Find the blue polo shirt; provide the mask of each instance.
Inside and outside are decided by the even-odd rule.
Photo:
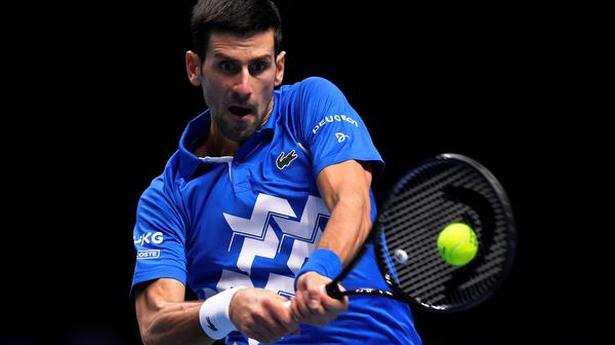
[[[316,247],[329,217],[329,212],[320,195],[316,182],[318,174],[327,166],[349,160],[370,162],[375,175],[383,168],[382,158],[374,146],[364,123],[337,87],[323,78],[309,78],[296,84],[284,86],[274,92],[274,107],[267,123],[244,142],[233,157],[197,157],[192,153],[208,135],[211,119],[208,110],[191,121],[181,137],[178,150],[169,160],[163,173],[152,182],[139,201],[133,239],[138,254],[132,286],[160,278],[176,279],[191,288],[201,300],[233,286],[265,288],[286,297],[293,296],[295,275]],[[302,335],[285,337],[279,344],[420,344],[408,305],[384,298],[356,296],[351,298],[349,310],[324,327],[302,326]],[[342,283],[346,288],[361,287],[387,288],[377,268],[373,248],[369,248],[361,261]],[[233,332],[226,339],[227,344],[258,344],[237,332]],[[376,206],[370,190],[373,222],[376,216]]]

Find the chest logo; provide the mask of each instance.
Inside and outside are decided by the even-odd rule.
[[[290,165],[298,156],[295,150],[291,150],[288,154],[285,155],[282,151],[278,156],[276,162],[276,164],[277,168],[281,170],[286,167]]]

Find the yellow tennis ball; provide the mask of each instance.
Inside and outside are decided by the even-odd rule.
[[[478,249],[478,241],[475,233],[469,225],[462,223],[456,222],[447,225],[440,233],[437,240],[437,244],[438,250],[442,258],[448,263],[454,266],[461,266],[467,264],[476,256]]]

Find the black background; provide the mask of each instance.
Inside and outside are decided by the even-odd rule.
[[[599,64],[604,46],[597,37],[601,23],[584,10],[556,5],[539,7],[522,5],[452,6],[441,4],[418,6],[399,2],[301,1],[277,1],[282,12],[287,56],[285,84],[315,75],[325,77],[337,84],[364,119],[387,164],[386,172],[373,186],[379,199],[399,175],[422,159],[444,151],[469,155],[491,169],[508,191],[517,218],[519,237],[517,262],[509,280],[494,298],[474,310],[452,316],[415,313],[416,325],[426,345],[489,345],[527,343],[558,344],[590,344],[598,341],[598,312],[606,307],[604,255],[608,255],[608,204],[598,200],[607,195],[610,157],[606,154],[609,127],[600,118],[610,114],[596,104],[605,96]],[[199,88],[192,88],[185,77],[184,52],[190,48],[189,19],[192,2],[113,1],[96,4],[25,6],[23,20],[9,30],[15,44],[6,53],[17,62],[5,64],[12,86],[5,94],[5,198],[7,202],[3,258],[4,321],[0,344],[139,344],[138,328],[128,293],[135,261],[131,238],[136,203],[142,190],[161,172],[187,122],[205,108]]]

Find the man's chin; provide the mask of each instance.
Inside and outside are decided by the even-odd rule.
[[[226,128],[222,130],[222,134],[228,139],[237,142],[242,142],[253,134],[256,130],[256,126],[251,124],[248,126],[244,126],[232,128]]]

